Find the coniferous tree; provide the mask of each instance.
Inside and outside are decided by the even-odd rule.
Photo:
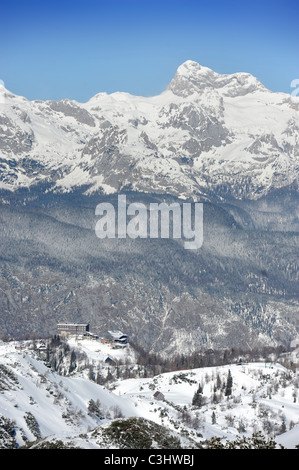
[[[197,407],[201,407],[203,403],[203,398],[202,394],[203,390],[201,385],[199,384],[198,388],[193,397],[192,401],[192,405]]]
[[[231,372],[229,369],[226,385],[225,392],[225,396],[230,396],[232,393],[232,389],[233,381],[231,373]]]
[[[216,384],[217,391],[218,390],[222,389],[221,388],[221,379],[219,373],[217,373]]]
[[[71,354],[69,369],[69,374],[70,374],[76,369],[77,365],[77,358],[75,350],[73,350],[72,349]]]

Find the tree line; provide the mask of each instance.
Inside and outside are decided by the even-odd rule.
[[[274,362],[285,353],[289,351],[284,346],[268,347],[269,346],[258,349],[244,350],[240,348],[233,348],[221,350],[210,349],[202,351],[196,351],[190,354],[186,355],[182,353],[167,357],[145,351],[141,345],[136,343],[130,342],[130,344],[137,353],[137,363],[145,368],[148,376],[156,375],[161,373],[182,370],[187,370],[206,367],[214,367],[239,363],[255,362],[263,360],[265,361]]]

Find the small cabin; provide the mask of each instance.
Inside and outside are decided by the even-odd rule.
[[[154,398],[155,400],[159,400],[161,401],[165,399],[165,398],[162,392],[158,391],[157,390],[154,394]]]
[[[111,366],[116,366],[116,362],[110,357],[108,356],[105,361],[105,363]]]

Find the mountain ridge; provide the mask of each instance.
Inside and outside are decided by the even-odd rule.
[[[57,101],[30,101],[5,91],[0,113],[1,188],[13,191],[19,188],[33,187],[41,182],[49,182],[55,192],[65,192],[89,186],[88,193],[101,192],[105,194],[118,192],[124,188],[147,192],[170,193],[175,196],[197,199],[212,192],[219,200],[232,199],[258,199],[272,190],[298,183],[298,155],[299,133],[298,121],[299,99],[286,94],[270,92],[258,80],[248,73],[222,75],[189,60],[181,65],[166,90],[160,95],[152,97],[139,97],[121,92],[109,94],[99,93],[83,104],[67,99]]]

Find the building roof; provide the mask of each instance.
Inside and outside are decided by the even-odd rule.
[[[127,335],[125,335],[120,331],[114,331],[110,330],[109,329],[108,334],[114,338],[118,339],[122,337],[127,337]]]

